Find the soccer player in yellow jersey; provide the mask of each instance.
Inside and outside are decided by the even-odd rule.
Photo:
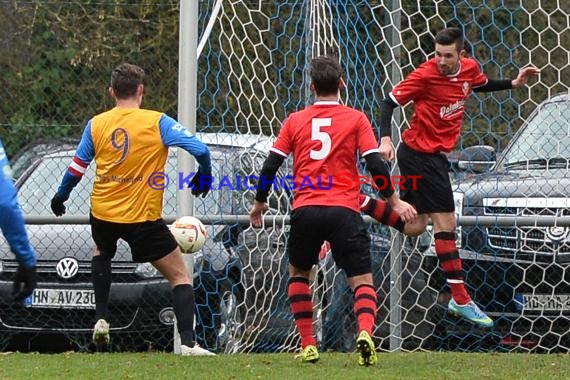
[[[194,294],[189,275],[176,242],[162,218],[163,190],[157,190],[149,186],[145,179],[155,172],[163,172],[167,158],[169,146],[177,146],[192,154],[200,164],[197,173],[190,182],[194,196],[205,196],[210,189],[210,182],[199,179],[211,178],[211,161],[209,148],[175,120],[164,113],[140,108],[144,91],[144,69],[124,62],[112,71],[109,93],[116,100],[116,106],[110,110],[97,115],[88,121],[72,161],[51,203],[52,210],[57,217],[65,213],[65,202],[94,158],[96,165],[96,177],[91,196],[90,226],[96,249],[92,262],[92,276],[96,305],[96,322],[93,334],[94,344],[105,344],[109,343],[108,303],[111,281],[111,260],[116,252],[118,239],[122,239],[129,244],[134,262],[149,262],[159,270],[170,283],[173,289],[173,305],[181,340],[181,354],[197,356],[215,355],[195,344],[193,327],[194,321]]]

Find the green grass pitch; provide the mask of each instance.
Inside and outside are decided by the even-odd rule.
[[[219,355],[215,357],[183,357],[166,353],[106,353],[90,354],[78,353],[44,354],[0,353],[0,379],[117,379],[298,379],[323,379],[327,380],[344,379],[407,379],[446,380],[473,379],[477,380],[494,379],[567,379],[570,372],[570,360],[566,354],[481,353],[418,352],[414,353],[379,353],[379,365],[372,367],[359,367],[356,362],[357,354],[323,353],[319,362],[315,364],[306,364],[294,359],[293,353],[262,354]]]

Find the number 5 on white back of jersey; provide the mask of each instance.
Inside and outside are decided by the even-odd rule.
[[[311,149],[310,154],[310,158],[314,160],[322,160],[327,157],[331,150],[332,142],[330,135],[326,132],[320,129],[326,127],[330,127],[332,124],[332,118],[312,118],[311,139],[313,141],[320,141],[322,146],[319,150],[315,150]]]

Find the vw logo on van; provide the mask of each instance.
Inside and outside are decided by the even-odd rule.
[[[564,240],[566,240],[568,234],[568,230],[566,227],[558,226],[551,226],[553,227],[548,227],[546,230],[546,237],[552,241],[555,242],[560,242]]]
[[[56,271],[59,276],[64,279],[69,279],[75,276],[78,272],[79,268],[79,264],[77,260],[73,258],[69,257],[65,257],[65,258],[60,259],[56,266]]]

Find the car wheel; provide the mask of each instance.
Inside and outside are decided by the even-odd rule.
[[[240,339],[243,335],[245,331],[245,311],[240,303],[244,296],[239,296],[241,292],[237,291],[235,293],[230,291],[225,291],[222,296],[220,301],[221,321],[218,337],[220,344],[223,349],[224,353],[239,353],[241,348]]]

